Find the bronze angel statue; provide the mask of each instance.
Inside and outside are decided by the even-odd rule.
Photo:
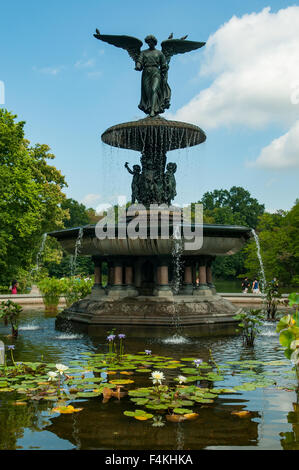
[[[126,50],[135,63],[135,70],[142,71],[140,109],[151,117],[153,117],[163,112],[170,107],[171,90],[168,84],[168,70],[171,57],[176,54],[189,52],[205,46],[205,42],[197,42],[186,40],[187,35],[179,39],[173,39],[171,34],[167,40],[162,41],[161,46],[161,51],[156,49],[157,39],[152,35],[148,35],[144,41],[148,44],[148,49],[141,51],[142,41],[133,37],[121,35],[102,35],[99,30],[96,30],[95,38]]]

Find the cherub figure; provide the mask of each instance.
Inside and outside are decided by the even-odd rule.
[[[174,199],[177,193],[176,192],[176,182],[174,174],[176,172],[177,168],[176,162],[175,164],[171,162],[167,164],[166,171],[164,177],[164,187],[165,201],[166,201],[168,205],[170,205],[172,200]]]
[[[133,169],[132,171],[129,167],[128,162],[125,162],[125,167],[129,173],[133,175],[131,186],[132,191],[131,200],[132,204],[139,201],[140,186],[141,168],[139,165],[133,165]]]

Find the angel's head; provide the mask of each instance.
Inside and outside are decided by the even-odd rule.
[[[151,47],[154,48],[156,46],[158,41],[157,41],[156,37],[152,35],[147,35],[145,39],[145,43],[147,43],[151,49]]]

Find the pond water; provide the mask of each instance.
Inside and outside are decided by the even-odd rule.
[[[290,362],[285,359],[275,331],[275,324],[265,322],[253,349],[244,347],[240,336],[205,338],[194,336],[186,336],[171,329],[165,329],[155,337],[145,328],[140,328],[130,336],[130,329],[116,331],[126,333],[125,352],[134,354],[149,348],[153,354],[163,355],[177,360],[186,357],[196,357],[208,362],[210,349],[216,363],[227,371],[222,382],[216,382],[214,386],[227,388],[236,386],[249,381],[239,361],[257,361],[255,371],[273,381],[271,385],[259,387],[252,391],[240,390],[236,393],[221,393],[214,402],[197,408],[198,419],[179,423],[165,422],[163,427],[153,427],[152,420],[138,421],[124,415],[124,411],[137,408],[128,398],[103,403],[101,397],[77,400],[75,405],[82,408],[81,412],[70,414],[52,413],[54,404],[46,401],[33,401],[17,406],[10,392],[0,392],[0,449],[70,450],[74,449],[121,450],[199,450],[203,449],[248,450],[260,450],[299,449],[299,424],[297,408],[296,381]],[[13,341],[8,327],[0,326],[0,339],[7,345],[15,344],[14,360],[28,362],[40,361],[69,365],[71,361],[81,360],[85,353],[107,352],[106,327],[93,336],[75,332],[62,332],[55,329],[55,318],[46,318],[43,312],[29,311],[23,313],[18,338]],[[237,416],[234,411],[250,411],[246,417]],[[166,377],[177,372],[165,371]]]

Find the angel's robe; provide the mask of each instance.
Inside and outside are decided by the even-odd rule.
[[[161,51],[154,49],[147,49],[149,50],[142,51],[139,56],[136,63],[136,67],[138,70],[142,70],[141,91],[141,98],[139,108],[144,112],[152,116],[162,113],[169,108],[170,104],[171,91],[167,81],[168,64],[164,55]]]

